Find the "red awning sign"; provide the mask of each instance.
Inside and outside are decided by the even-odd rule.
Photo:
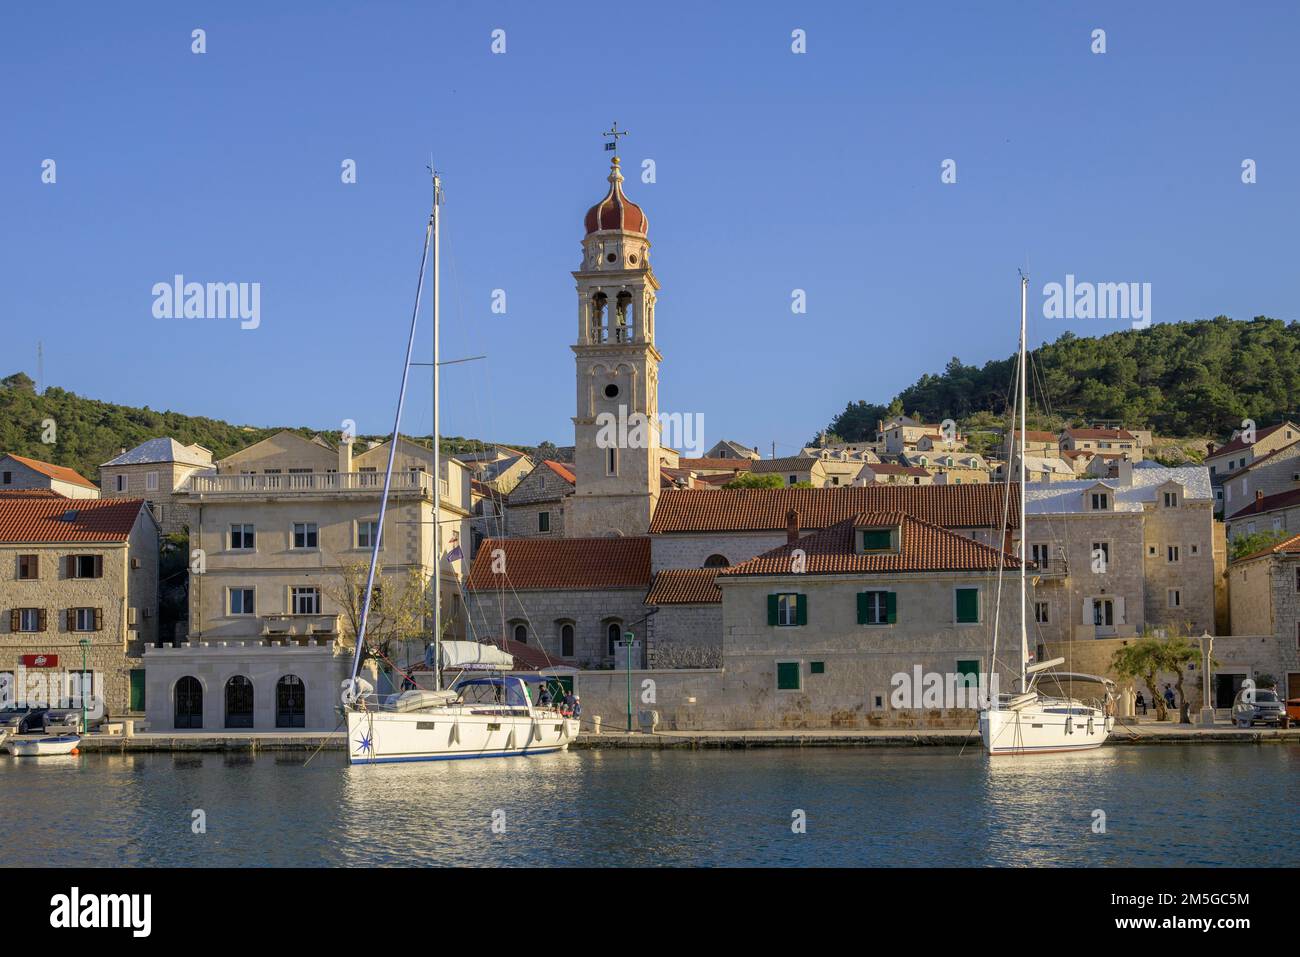
[[[30,655],[22,655],[21,659],[23,666],[30,668],[52,668],[58,666],[58,656],[54,654],[32,654]]]

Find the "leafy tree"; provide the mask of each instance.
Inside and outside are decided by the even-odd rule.
[[[366,646],[361,661],[375,657],[382,669],[393,660],[398,643],[423,641],[432,617],[432,596],[430,584],[421,569],[413,567],[403,572],[376,575],[376,593],[372,599],[366,630]],[[340,633],[341,644],[354,648],[360,626],[369,567],[369,561],[340,562],[340,575],[326,577],[322,591],[341,612]],[[444,633],[451,622],[444,622]]]
[[[1157,720],[1164,721],[1167,717],[1167,706],[1157,688],[1156,675],[1164,666],[1163,642],[1153,637],[1142,637],[1118,649],[1113,653],[1110,666],[1112,671],[1122,678],[1141,680],[1151,695],[1156,712]]]
[[[1168,436],[1226,438],[1247,416],[1262,424],[1300,416],[1300,325],[1259,316],[1246,323],[1220,316],[1213,319],[1154,325],[1144,330],[1129,329],[1094,338],[1083,338],[1067,333],[1033,351],[1030,416],[1049,410],[1061,418],[1077,424],[1115,418],[1134,428],[1149,428]],[[983,412],[1004,418],[1009,411],[1016,360],[1014,356],[975,367],[952,358],[941,374],[926,373],[884,407],[864,400],[849,403],[828,427],[854,442],[874,438],[875,422],[907,408],[926,421],[963,420]]]
[[[1265,550],[1288,538],[1293,537],[1291,533],[1285,530],[1266,530],[1259,532],[1238,536],[1231,541],[1230,548],[1230,560],[1235,560]]]

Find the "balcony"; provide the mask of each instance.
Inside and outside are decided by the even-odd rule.
[[[197,497],[230,496],[262,497],[266,496],[361,493],[378,495],[383,489],[383,474],[376,472],[312,472],[304,473],[194,475],[182,490]],[[425,472],[395,472],[392,476],[391,491],[403,493],[415,492],[427,497],[432,498],[432,478]],[[448,482],[444,479],[440,483],[443,501],[448,498]]]
[[[331,639],[337,637],[339,615],[283,614],[270,614],[261,616],[262,622],[261,636],[271,639]]]
[[[1061,579],[1068,576],[1068,564],[1065,558],[1051,558],[1036,563],[1031,561],[1028,567],[1029,574],[1043,579]]]

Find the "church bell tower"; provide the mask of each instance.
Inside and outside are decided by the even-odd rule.
[[[646,534],[659,493],[661,452],[657,389],[660,354],[655,345],[655,306],[658,284],[649,262],[648,220],[643,210],[625,197],[618,154],[612,158],[607,195],[586,213],[582,268],[574,272],[578,302],[578,330],[574,350],[576,363],[575,466],[576,488],[566,509],[565,528],[568,537]]]

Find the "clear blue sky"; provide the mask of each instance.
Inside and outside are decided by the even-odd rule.
[[[1155,322],[1229,315],[1295,319],[1300,147],[1294,96],[1300,85],[1297,4],[1121,3],[654,3],[8,3],[0,17],[4,149],[0,150],[0,374],[35,369],[36,340],[45,342],[45,381],[96,398],[258,424],[333,428],[353,417],[363,433],[389,429],[427,204],[429,152],[446,175],[443,356],[490,353],[489,361],[447,369],[444,432],[526,443],[572,443],[574,290],[583,212],[603,194],[607,164],[600,134],[615,118],[626,128],[625,165],[658,164],[653,186],[629,176],[628,193],[648,211],[660,291],[661,411],[703,412],[708,443],[724,436],[788,454],[851,400],[883,401],[954,355],[976,364],[1014,351],[1018,266],[1028,258],[1036,289],[1071,272],[1082,280],[1151,282]],[[233,322],[154,319],[150,287],[178,272],[193,280],[262,283],[262,327],[243,331]],[[1126,329],[1116,320],[1049,321],[1030,311],[1034,340]],[[408,430],[428,431],[428,370],[417,371]],[[507,315],[490,313],[492,289],[507,290]],[[1240,183],[1242,159],[1258,162],[1258,184]],[[791,314],[792,289],[807,290],[808,314]],[[207,30],[207,54],[190,53],[192,29]],[[356,160],[358,184],[340,183],[340,162]],[[57,185],[40,183],[43,159],[57,160]],[[807,30],[807,54],[790,52],[792,29]],[[940,163],[957,160],[957,184],[940,183]],[[1107,53],[1090,52],[1092,29],[1107,31]],[[507,53],[492,55],[490,32],[505,29]]]

